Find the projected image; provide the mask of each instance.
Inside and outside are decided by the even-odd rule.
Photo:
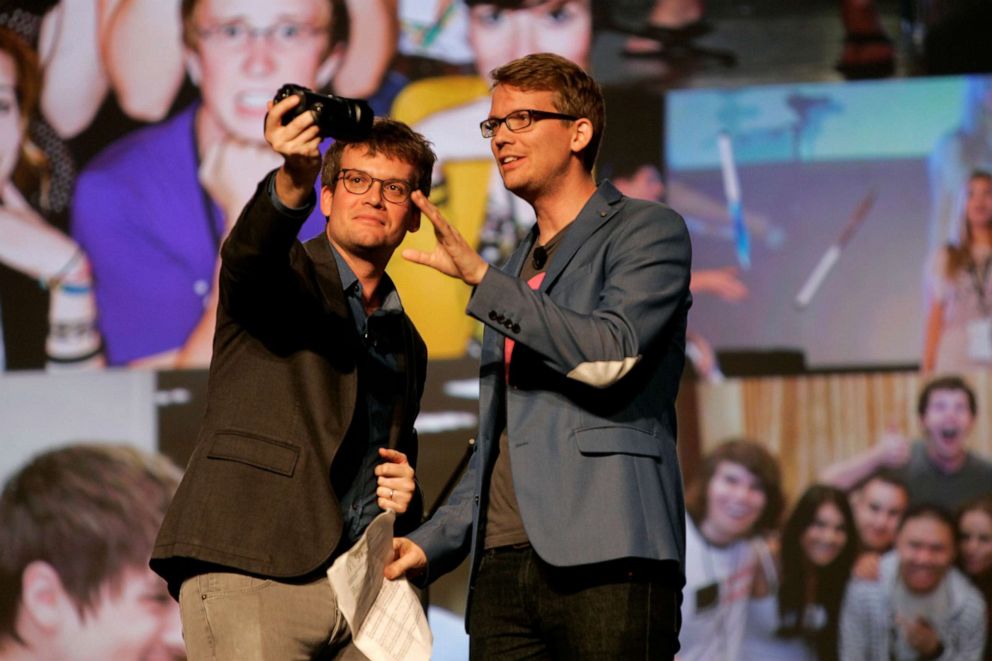
[[[968,172],[983,162],[971,154],[990,151],[983,138],[970,138],[969,149],[952,149],[947,142],[964,142],[962,116],[974,124],[990,103],[974,89],[988,86],[987,79],[941,78],[838,85],[828,84],[672,92],[666,104],[666,154],[669,204],[685,214],[694,242],[694,268],[720,268],[733,261],[749,295],[738,303],[715,297],[697,297],[691,322],[720,351],[764,352],[782,349],[801,352],[811,367],[906,366],[921,362],[929,300],[925,284],[937,251],[955,235],[933,227],[938,221],[957,228],[958,222],[936,220],[934,199],[944,196],[954,200],[967,194],[968,174],[953,178],[934,174],[947,170]],[[718,217],[698,217],[692,212],[697,194],[724,202],[724,212]]]

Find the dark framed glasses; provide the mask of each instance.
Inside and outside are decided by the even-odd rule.
[[[346,190],[353,194],[360,195],[369,191],[375,182],[381,183],[381,195],[386,201],[396,204],[402,204],[408,201],[412,192],[413,188],[410,182],[400,179],[382,179],[376,178],[361,170],[353,169],[345,169],[339,173],[337,179],[341,180]]]
[[[500,124],[505,124],[508,130],[512,132],[519,132],[531,126],[534,121],[545,119],[558,119],[574,121],[580,118],[576,116],[553,112],[531,109],[521,109],[510,113],[502,118],[491,117],[479,123],[483,138],[489,138],[493,137]]]

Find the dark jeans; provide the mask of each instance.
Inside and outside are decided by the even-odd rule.
[[[591,659],[616,660],[647,659],[656,660],[671,659],[678,650],[678,634],[681,618],[681,581],[676,563],[631,559],[567,568],[556,568],[541,560],[529,545],[522,548],[499,548],[485,552],[476,578],[469,614],[470,656],[473,661],[495,659]]]

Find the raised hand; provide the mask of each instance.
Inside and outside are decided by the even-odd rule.
[[[228,231],[235,221],[246,202],[252,197],[259,181],[266,173],[279,166],[280,162],[279,156],[263,145],[246,143],[228,138],[224,138],[211,146],[203,158],[198,172],[198,176],[203,187],[221,208],[225,216]]]
[[[430,267],[449,276],[459,279],[472,286],[479,284],[490,266],[443,216],[438,208],[433,204],[418,190],[411,195],[411,199],[428,218],[433,226],[437,244],[433,252],[429,253],[412,249],[405,249],[401,255],[409,261]]]
[[[313,188],[321,167],[321,156],[319,148],[321,140],[313,113],[305,111],[283,126],[282,117],[300,102],[299,96],[291,95],[275,104],[270,99],[264,126],[265,139],[276,153],[283,156],[284,161],[276,176],[276,193],[284,204],[291,207],[299,207],[304,204]]]

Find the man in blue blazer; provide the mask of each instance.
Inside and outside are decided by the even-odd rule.
[[[603,97],[598,85],[574,63],[552,54],[527,55],[493,71],[492,110],[480,127],[491,146],[506,188],[533,205],[538,221],[533,231],[501,269],[491,268],[425,198],[416,192],[413,199],[432,222],[439,243],[432,253],[404,250],[404,258],[436,269],[476,287],[466,312],[486,324],[481,361],[480,429],[468,470],[444,506],[409,537],[395,540],[396,558],[385,571],[392,578],[408,571],[428,582],[459,564],[469,552],[472,559],[467,623],[473,658],[670,658],[677,649],[684,549],[683,489],[676,452],[674,403],[683,363],[689,293],[690,241],[682,218],[663,204],[626,198],[608,182],[596,185],[591,171],[605,124]]]

